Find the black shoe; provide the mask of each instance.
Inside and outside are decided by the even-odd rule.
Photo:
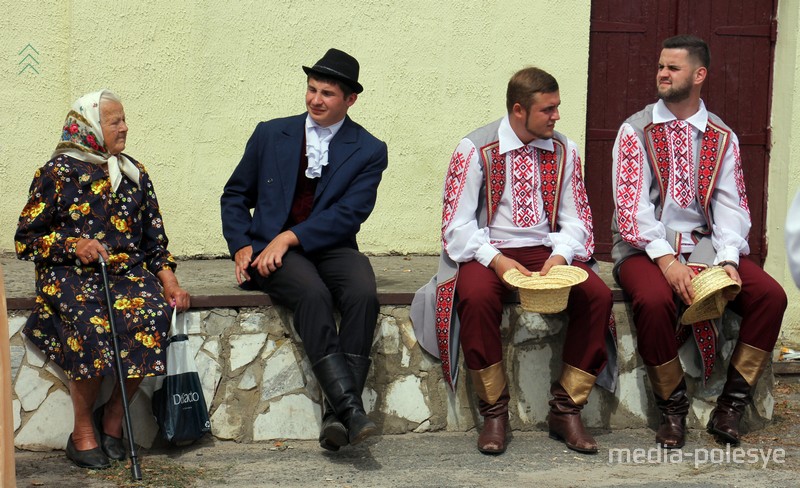
[[[67,458],[71,460],[77,467],[92,469],[105,469],[110,467],[111,465],[108,458],[99,447],[88,450],[80,451],[76,449],[72,439],[72,434],[70,434],[67,445],[65,450]]]
[[[335,413],[327,400],[323,400],[324,410],[319,440],[319,445],[324,449],[331,451],[338,451],[340,448],[349,444],[349,440],[347,430],[340,420],[338,420]]]
[[[122,461],[126,459],[126,452],[124,446],[123,439],[114,437],[110,435],[105,434],[103,430],[103,418],[105,405],[102,405],[93,412],[93,420],[96,428],[99,434],[100,440],[99,444],[105,454],[111,459]]]
[[[379,433],[377,427],[367,416],[363,408],[360,391],[358,391],[355,378],[348,365],[343,353],[335,353],[324,357],[315,363],[312,368],[326,398],[332,407],[337,417],[347,429],[349,444],[355,445]]]

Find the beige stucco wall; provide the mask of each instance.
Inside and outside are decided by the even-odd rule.
[[[127,152],[144,163],[153,176],[175,255],[219,255],[227,252],[221,233],[218,199],[224,183],[241,156],[246,141],[258,121],[304,112],[305,77],[300,65],[313,63],[330,47],[338,47],[355,55],[362,64],[361,82],[367,88],[349,114],[389,145],[389,161],[375,211],[359,235],[362,248],[371,253],[408,252],[437,253],[441,186],[449,156],[460,138],[472,129],[503,115],[506,79],[517,69],[533,63],[550,71],[561,81],[563,102],[560,129],[577,141],[583,142],[589,22],[589,3],[581,0],[520,0],[497,2],[359,0],[340,2],[295,1],[189,2],[43,1],[28,3],[0,0],[0,44],[5,52],[0,82],[0,230],[0,251],[12,252],[12,236],[34,169],[46,162],[58,139],[62,121],[72,101],[84,93],[105,86],[122,96],[130,128]],[[18,75],[18,53],[29,42],[38,50],[38,76],[29,70]]]
[[[451,152],[460,136],[503,114],[505,83],[514,70],[532,63],[547,69],[559,79],[563,104],[558,128],[583,146],[590,1],[576,0],[509,0],[500,2],[347,0],[339,3],[310,1],[172,2],[59,1],[49,0],[28,3],[0,0],[0,42],[3,64],[0,81],[0,252],[13,252],[12,235],[34,170],[46,161],[55,144],[70,102],[85,92],[108,86],[123,98],[130,128],[127,152],[146,164],[153,176],[175,255],[222,255],[227,253],[219,223],[218,198],[225,181],[240,157],[245,143],[257,121],[303,112],[304,77],[300,65],[313,63],[331,45],[354,54],[362,63],[361,81],[367,88],[349,114],[388,144],[390,165],[380,189],[377,207],[359,236],[363,250],[372,253],[437,253],[442,179]],[[786,270],[782,231],[787,202],[800,185],[800,143],[800,111],[797,28],[800,4],[783,0],[779,5],[780,31],[776,53],[773,118],[774,140],[770,170],[768,232],[770,244],[767,268],[792,295],[782,338],[800,337],[800,298]],[[37,49],[37,74],[25,67],[20,51],[29,43]]]
[[[775,54],[774,79],[772,112],[773,142],[770,159],[768,198],[767,233],[769,248],[768,257],[765,267],[768,272],[784,285],[789,298],[789,305],[784,320],[780,342],[800,345],[800,293],[795,286],[787,268],[786,253],[783,232],[788,207],[800,185],[800,99],[800,38],[797,27],[800,20],[800,2],[779,1],[778,20],[779,31]]]

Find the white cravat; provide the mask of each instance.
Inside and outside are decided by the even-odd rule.
[[[305,173],[306,177],[311,178],[317,178],[321,176],[323,167],[328,165],[328,155],[330,142],[341,127],[345,119],[328,127],[322,127],[312,120],[310,116],[307,116],[306,123],[306,154],[308,161],[308,167]]]

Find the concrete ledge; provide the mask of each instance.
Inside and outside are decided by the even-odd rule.
[[[262,292],[243,290],[236,285],[232,261],[225,259],[193,259],[179,261],[176,274],[180,282],[192,295],[192,308],[241,307],[264,307],[272,305],[270,298]],[[370,260],[376,275],[380,304],[385,305],[410,305],[415,291],[429,280],[437,270],[438,256],[411,255],[407,256],[371,256]],[[9,255],[0,256],[0,262],[5,278],[8,310],[29,310],[33,308],[35,300],[34,277],[34,267],[32,263],[20,261]],[[611,277],[611,263],[600,262],[600,275],[613,291],[615,301],[621,302],[627,299]],[[509,303],[518,302],[513,293],[508,298]]]

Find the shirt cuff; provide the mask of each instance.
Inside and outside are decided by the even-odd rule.
[[[500,252],[492,245],[487,243],[482,245],[475,254],[475,260],[483,265],[488,268],[492,261]]]
[[[728,261],[734,262],[738,265],[740,256],[738,248],[733,246],[726,246],[718,250],[714,264],[717,264],[721,262]]]
[[[563,257],[566,261],[568,265],[571,265],[574,257],[574,252],[571,246],[563,244],[553,245],[551,256],[558,255]]]
[[[645,246],[645,250],[650,259],[654,261],[658,258],[662,256],[669,255],[675,255],[676,253],[670,244],[666,239],[655,239]]]

